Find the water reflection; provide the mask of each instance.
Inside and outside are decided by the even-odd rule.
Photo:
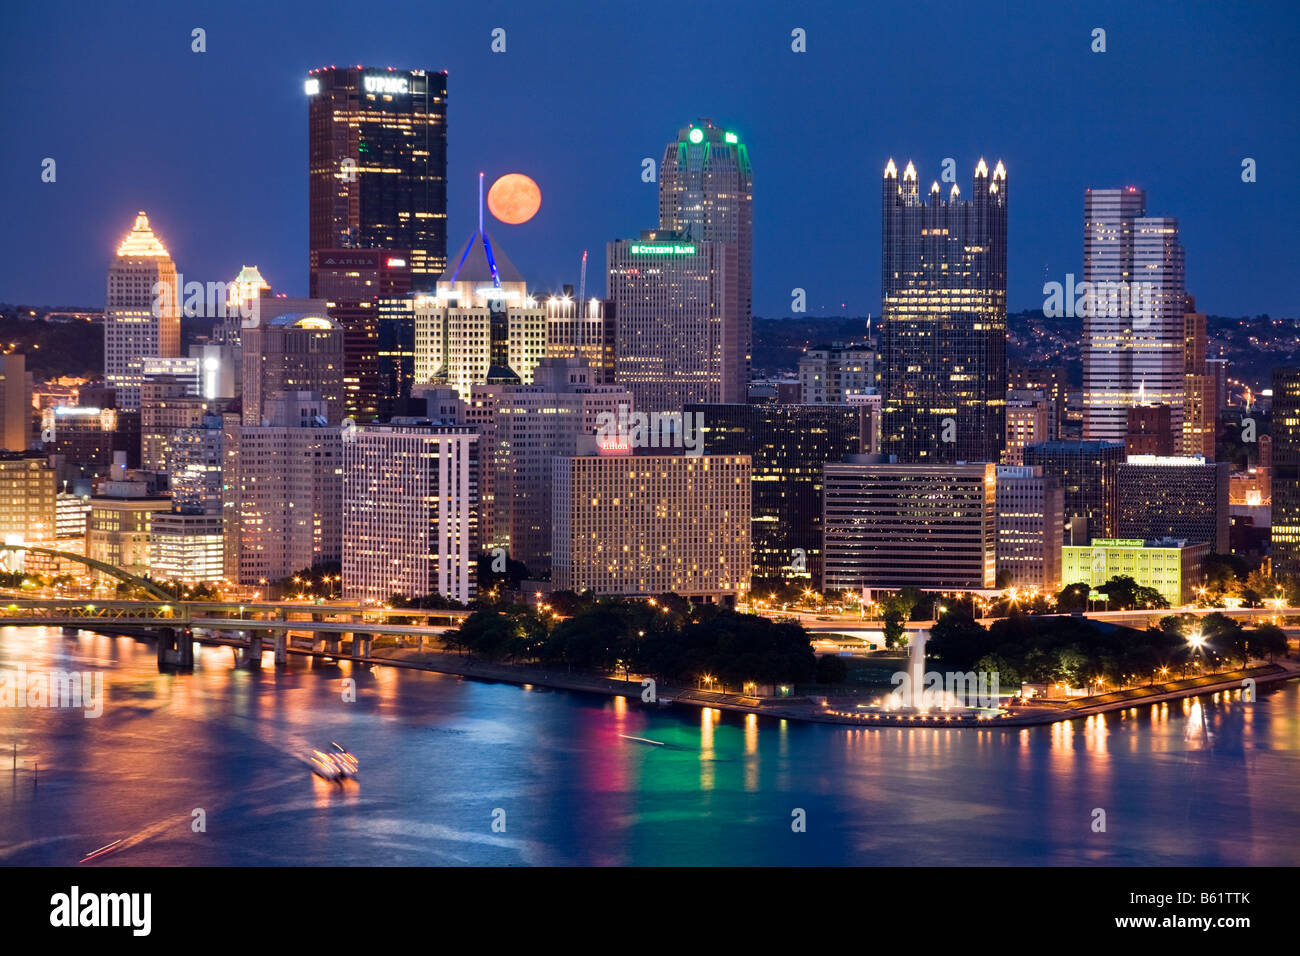
[[[843,728],[527,688],[387,668],[294,659],[286,669],[234,669],[227,648],[202,648],[192,674],[158,674],[151,646],[126,638],[0,628],[0,668],[102,670],[107,700],[103,717],[88,720],[75,711],[0,708],[0,863],[73,864],[98,848],[112,847],[85,865],[353,863],[388,864],[1087,864],[1300,864],[1300,688],[1261,689],[1254,703],[1235,692],[1029,729]],[[340,786],[312,775],[304,756],[337,740],[360,758],[360,778]],[[807,833],[790,829],[794,809],[806,811]],[[191,829],[196,808],[207,815],[206,833]],[[1108,814],[1104,833],[1091,826],[1097,808]]]

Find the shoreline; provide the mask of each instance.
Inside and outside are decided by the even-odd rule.
[[[1105,713],[1242,689],[1242,679],[1253,679],[1257,687],[1300,678],[1300,664],[1286,659],[1279,663],[1257,665],[1199,678],[1185,679],[1103,695],[1114,699],[1078,698],[1055,707],[1033,706],[995,716],[912,715],[883,712],[854,714],[803,698],[788,701],[657,684],[655,705],[664,706],[683,705],[806,722],[863,728],[946,729],[1005,729],[1043,726]],[[539,665],[497,664],[447,652],[400,647],[380,648],[419,657],[332,654],[290,646],[285,649],[289,655],[360,664],[393,666],[476,680],[624,698],[652,705],[641,697],[644,688],[639,679],[630,681],[571,672],[554,672]],[[83,628],[79,629],[156,641],[153,631],[144,630],[131,633],[121,628]],[[198,641],[208,646],[235,646],[223,642]]]
[[[818,704],[779,703],[773,698],[759,698],[667,686],[655,688],[659,706],[684,705],[816,723],[858,727],[905,728],[990,729],[1047,725],[1115,711],[1242,689],[1242,679],[1252,678],[1257,687],[1300,678],[1300,664],[1258,664],[1206,678],[1207,683],[1178,687],[1172,685],[1189,683],[1185,680],[1120,692],[1125,695],[1114,700],[1078,699],[1058,708],[1040,708],[994,717],[962,717],[875,714],[852,714],[824,709]],[[584,692],[640,700],[643,688],[640,682],[567,673],[557,675],[534,665],[496,664],[441,652],[424,651],[419,662],[390,657],[340,658],[360,663],[391,665],[473,679],[575,692]],[[293,652],[321,658],[319,653],[298,650]]]

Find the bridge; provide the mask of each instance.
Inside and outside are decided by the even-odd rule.
[[[284,664],[290,651],[337,657],[369,658],[375,637],[394,637],[422,645],[425,639],[458,626],[472,612],[460,610],[393,609],[361,606],[355,603],[314,604],[303,602],[279,602],[245,603],[217,601],[135,600],[87,601],[83,599],[0,597],[0,625],[60,626],[66,629],[144,631],[157,638],[158,664],[164,667],[193,667],[193,643],[233,646],[240,649],[239,662],[257,666],[265,649],[273,650],[276,665]]]

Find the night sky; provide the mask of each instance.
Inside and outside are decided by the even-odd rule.
[[[143,208],[188,281],[230,280],[242,264],[256,264],[279,292],[307,294],[307,105],[302,84],[308,69],[335,63],[449,70],[449,254],[475,227],[476,175],[522,172],[539,181],[544,197],[540,214],[525,226],[488,228],[540,292],[577,282],[581,252],[590,249],[589,292],[602,291],[605,242],[656,224],[656,187],[640,180],[642,157],[659,158],[680,127],[704,115],[741,134],[755,166],[755,315],[788,315],[792,287],[806,288],[810,315],[879,313],[880,176],[887,158],[916,161],[924,190],[951,156],[966,194],[976,159],[1005,160],[1010,186],[1010,308],[1041,307],[1043,281],[1081,272],[1084,188],[1137,185],[1147,191],[1148,213],[1181,219],[1189,292],[1212,314],[1299,316],[1297,214],[1300,204],[1300,8],[1294,3],[729,3],[626,0],[618,3],[377,2],[4,4],[0,34],[7,83],[0,168],[0,302],[101,306],[111,252]],[[1090,52],[1092,28],[1107,29],[1107,53]],[[190,52],[193,27],[206,29],[207,53]],[[1258,182],[1241,182],[1242,158],[1257,160]],[[507,30],[507,52],[489,51],[494,27]],[[807,53],[791,52],[793,28],[807,30]],[[45,156],[57,161],[57,183],[40,181]]]

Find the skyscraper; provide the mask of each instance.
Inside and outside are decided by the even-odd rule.
[[[223,489],[226,577],[244,585],[269,583],[314,565],[339,560],[341,551],[342,438],[340,427],[325,425],[326,403],[313,392],[281,392],[264,402],[262,423],[240,425],[236,415],[223,415],[222,445],[225,458]]]
[[[824,585],[827,590],[874,588],[984,589],[994,587],[996,554],[995,464],[900,464],[883,455],[855,455],[842,462],[827,462],[824,473]]]
[[[607,246],[607,293],[614,302],[617,315],[615,381],[632,391],[637,409],[648,411],[679,411],[685,403],[725,403],[745,401],[747,381],[741,377],[742,360],[738,246],[734,243],[690,240],[682,234],[645,231],[640,240],[615,240]]]
[[[1123,189],[1089,189],[1085,196],[1084,279],[1090,291],[1083,316],[1084,440],[1123,441],[1126,435],[1128,407],[1145,403],[1170,405],[1170,426],[1181,444],[1186,366],[1185,329],[1184,250],[1179,242],[1178,219],[1145,216],[1145,193],[1131,186]]]
[[[1116,536],[1123,539],[1181,539],[1192,543],[1209,542],[1214,553],[1229,554],[1229,472],[1227,462],[1214,463],[1195,458],[1131,454],[1117,468],[1117,509]]]
[[[242,414],[244,425],[260,425],[266,417],[266,406],[280,393],[309,392],[322,399],[329,423],[337,424],[345,417],[343,395],[343,332],[336,322],[322,314],[289,312],[262,319],[258,327],[242,330],[243,385]]]
[[[881,347],[883,404],[882,415],[882,450],[905,462],[999,461],[1004,441],[1006,389],[1007,173],[1000,161],[991,174],[982,158],[975,169],[972,198],[963,200],[955,181],[944,198],[938,182],[931,184],[928,199],[921,199],[915,167],[909,161],[900,180],[892,158],[885,169],[882,187],[882,300]]]
[[[26,361],[24,353],[8,353],[0,356],[0,450],[22,452],[27,450],[31,437],[33,412],[31,384],[26,369]]]
[[[137,214],[134,226],[120,244],[108,273],[105,318],[105,385],[116,390],[116,408],[122,411],[139,410],[143,362],[146,357],[180,356],[180,302],[176,268],[168,252],[151,228],[146,214],[142,211]]]
[[[1208,460],[1214,460],[1217,434],[1217,410],[1215,398],[1215,378],[1207,367],[1208,349],[1206,314],[1196,311],[1194,296],[1187,295],[1184,310],[1184,333],[1185,389],[1182,434],[1182,452],[1184,456],[1202,455]]]
[[[1041,466],[1043,475],[1057,480],[1064,492],[1064,523],[1067,529],[1066,544],[1086,545],[1090,537],[1105,537],[1114,534],[1118,511],[1117,488],[1117,470],[1125,454],[1124,444],[1117,442],[1059,440],[1024,446],[1022,457],[1025,466]]]
[[[751,502],[753,578],[757,581],[803,580],[822,588],[822,513],[823,467],[863,451],[861,420],[869,410],[844,404],[748,404],[688,405],[684,411],[702,424],[704,451],[714,455],[745,455],[752,464]]]
[[[339,324],[343,332],[343,413],[359,421],[371,421],[379,415],[382,394],[380,376],[380,322],[384,309],[381,303],[392,302],[410,292],[412,279],[407,252],[374,250],[320,250],[316,256],[313,272],[313,295],[326,301],[329,317]]]
[[[434,294],[414,297],[414,384],[437,384],[453,386],[464,400],[468,400],[472,386],[482,384],[530,384],[535,366],[546,354],[546,313],[529,294],[523,277],[480,225],[437,283]]]
[[[680,130],[676,139],[667,145],[659,173],[659,228],[697,241],[733,243],[737,246],[736,309],[738,336],[735,354],[728,357],[736,363],[735,375],[743,389],[748,382],[752,349],[752,171],[746,145],[740,142],[737,134],[717,126],[711,119],[702,118]]]
[[[750,459],[741,455],[632,454],[597,450],[596,436],[586,436],[576,456],[554,459],[552,543],[554,587],[579,592],[590,589],[594,594],[657,595],[669,592],[695,600],[734,605],[750,588]]]
[[[311,295],[316,296],[318,255],[322,250],[361,249],[405,250],[414,282],[430,281],[446,267],[446,72],[330,67],[311,71],[305,85],[309,101],[309,181],[311,273]]]
[[[633,403],[630,391],[618,385],[598,383],[598,372],[577,358],[542,360],[534,371],[532,384],[503,386],[498,404],[492,433],[492,488],[494,496],[493,543],[507,548],[510,558],[524,563],[534,577],[546,574],[551,566],[552,479],[554,458],[576,454],[580,435],[596,434],[599,414],[617,415],[620,406],[630,410]]]
[[[392,424],[359,426],[343,444],[342,574],[344,598],[375,604],[385,603],[394,593],[414,598],[438,594],[466,603],[474,597],[477,550],[476,514],[479,437],[472,427],[398,418]]]
[[[1272,378],[1273,396],[1271,425],[1272,509],[1272,564],[1275,575],[1294,578],[1300,575],[1300,367],[1275,367]]]

